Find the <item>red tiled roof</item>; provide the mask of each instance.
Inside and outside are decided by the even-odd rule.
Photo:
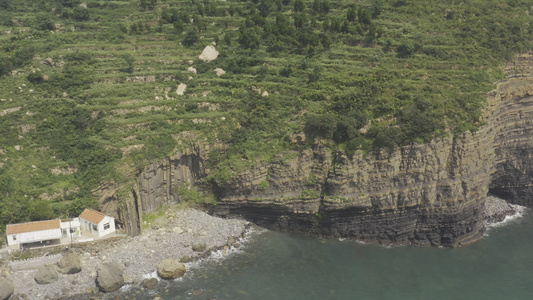
[[[106,215],[100,212],[90,209],[85,209],[79,217],[89,221],[90,222],[95,224],[99,224],[106,216]]]
[[[17,224],[13,224],[7,225],[7,235],[28,232],[39,231],[51,229],[60,229],[60,222],[59,218],[54,220],[40,221],[25,223]]]

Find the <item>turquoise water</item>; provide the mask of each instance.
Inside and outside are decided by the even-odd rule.
[[[322,240],[269,231],[262,233],[238,253],[232,254],[228,259],[208,262],[201,267],[190,271],[184,279],[164,284],[158,292],[130,291],[138,299],[152,299],[157,294],[166,299],[215,299],[222,300],[253,299],[261,300],[296,299],[469,299],[533,299],[533,214],[527,212],[524,217],[503,227],[492,228],[483,240],[471,246],[451,249],[447,248],[389,247],[363,245],[353,241]]]

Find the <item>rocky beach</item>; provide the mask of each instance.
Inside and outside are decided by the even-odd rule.
[[[152,223],[141,235],[134,237],[117,237],[99,241],[92,243],[76,244],[69,250],[63,250],[64,254],[71,252],[76,253],[81,262],[81,271],[74,274],[67,274],[55,273],[52,268],[50,283],[44,284],[37,284],[35,277],[38,273],[47,271],[35,270],[11,271],[7,262],[10,258],[6,252],[2,252],[3,264],[2,275],[12,282],[14,289],[12,299],[121,299],[120,292],[129,287],[142,286],[143,280],[152,277],[157,277],[156,269],[163,260],[171,259],[183,262],[187,268],[195,261],[208,257],[212,251],[220,250],[223,255],[230,252],[232,248],[240,248],[244,236],[251,231],[249,222],[236,219],[222,219],[211,216],[201,211],[187,208],[182,210],[176,209],[170,209],[161,217]],[[107,263],[114,263],[118,271],[111,268],[111,272],[122,272],[124,287],[113,292],[104,294],[101,287],[97,283],[97,277],[104,271],[98,269]],[[147,288],[151,288],[158,283],[153,281],[151,283],[143,282]]]

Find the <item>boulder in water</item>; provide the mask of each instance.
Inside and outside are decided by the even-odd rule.
[[[157,267],[157,272],[160,277],[164,279],[173,279],[177,278],[182,277],[185,272],[186,272],[186,268],[185,265],[176,260],[172,259],[166,259],[161,262]]]
[[[205,252],[207,248],[207,245],[204,243],[198,243],[200,244],[195,244],[192,246],[192,250],[196,252]]]
[[[158,278],[149,278],[151,279],[147,279],[143,280],[142,285],[145,289],[151,290],[156,288],[158,286],[159,282],[157,279]]]
[[[112,292],[117,290],[123,286],[125,282],[124,281],[123,273],[124,269],[123,265],[117,262],[111,262],[107,263],[103,263],[98,269],[97,276],[96,280],[100,290],[104,292]]]

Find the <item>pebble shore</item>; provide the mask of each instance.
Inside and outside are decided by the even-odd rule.
[[[13,272],[10,277],[15,287],[15,294],[24,297],[23,299],[89,299],[93,297],[100,299],[113,299],[120,291],[105,295],[99,292],[95,282],[98,267],[104,262],[113,261],[121,262],[125,265],[124,278],[127,286],[138,286],[148,274],[153,274],[158,264],[165,259],[179,259],[184,256],[189,256],[194,260],[209,256],[210,250],[229,248],[228,241],[238,241],[251,225],[248,221],[234,219],[223,219],[211,216],[203,212],[193,209],[167,211],[165,215],[143,232],[141,236],[131,237],[114,238],[101,242],[74,246],[73,250],[79,254],[82,262],[82,271],[76,274],[68,275],[59,274],[59,279],[52,284],[42,285],[37,284],[34,279],[35,270]],[[193,251],[193,245],[205,244],[207,250],[202,252]]]

